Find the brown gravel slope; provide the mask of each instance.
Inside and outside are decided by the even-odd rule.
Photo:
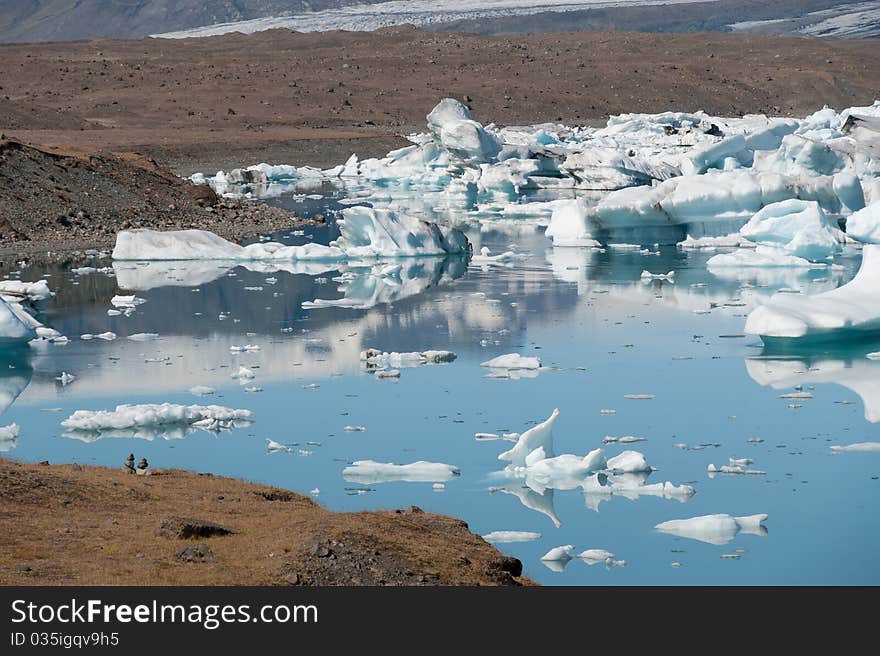
[[[16,141],[0,139],[0,255],[38,251],[112,247],[117,231],[128,228],[147,227],[159,229],[201,228],[211,230],[230,239],[236,239],[301,224],[285,211],[261,205],[219,199],[207,185],[198,186],[176,176],[145,157],[134,154],[113,154],[68,149],[62,150],[31,147]]]
[[[280,144],[291,145],[289,164],[315,163],[321,149],[300,148],[302,140],[326,139],[336,162],[352,149],[371,156],[386,151],[388,142],[371,145],[372,139],[423,127],[425,115],[442,96],[468,98],[479,120],[510,124],[548,121],[587,122],[625,111],[702,110],[727,115],[755,112],[803,115],[828,104],[837,107],[871,102],[880,91],[880,51],[875,40],[846,40],[730,34],[591,32],[489,37],[456,33],[430,33],[403,26],[365,34],[340,32],[301,34],[282,30],[183,40],[97,41],[0,46],[0,129],[38,144],[87,143],[94,148],[136,150],[182,169],[209,150],[226,150],[226,166],[252,163],[253,157],[235,159],[237,148],[253,149],[255,143],[275,144],[277,159],[286,156]],[[55,111],[91,127],[85,130],[48,129],[47,120]],[[32,126],[22,119],[32,111],[35,117]]]
[[[132,476],[120,470],[85,466],[22,464],[0,458],[0,585],[505,585],[532,584],[521,576],[520,561],[504,556],[469,530],[463,521],[418,510],[334,513],[299,494],[231,479],[174,470],[151,476]],[[210,531],[212,523],[235,531],[229,534],[192,538],[178,537],[201,521]]]

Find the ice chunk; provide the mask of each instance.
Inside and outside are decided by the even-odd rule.
[[[36,336],[34,321],[17,303],[9,303],[0,297],[0,346],[27,342]]]
[[[669,282],[674,282],[675,271],[670,271],[664,274],[663,273],[657,274],[652,273],[644,269],[639,277],[644,281],[659,280],[665,280]]]
[[[757,535],[766,535],[766,528],[762,525],[768,516],[764,514],[740,517],[736,517],[726,514],[714,514],[679,520],[672,520],[656,525],[655,529],[673,535],[718,545],[728,544],[739,532]]]
[[[252,414],[249,410],[235,409],[215,405],[205,406],[163,403],[161,404],[119,405],[113,410],[78,410],[60,424],[69,431],[64,435],[90,441],[103,437],[141,437],[149,440],[157,436],[182,436],[194,429],[201,429],[214,431],[231,429],[250,425]],[[174,432],[177,428],[182,434]]]
[[[777,248],[788,254],[814,261],[824,260],[841,251],[841,246],[836,235],[841,231],[832,226],[818,202],[791,199],[767,205],[757,212],[740,230],[741,234],[752,242]]]
[[[534,541],[541,538],[541,533],[519,531],[494,531],[481,537],[489,543],[508,543]]]
[[[391,210],[357,206],[343,209],[343,218],[337,222],[342,236],[331,244],[331,248],[337,248],[349,258],[404,257],[454,254],[468,254],[470,247],[467,238],[458,229],[442,227],[411,216],[403,216]]]
[[[535,357],[522,356],[517,353],[512,353],[499,356],[484,362],[479,366],[492,369],[515,369],[535,370],[541,368],[541,362],[539,358]]]
[[[382,463],[370,460],[354,462],[343,470],[343,477],[346,481],[367,484],[398,481],[411,482],[447,482],[460,473],[458,468],[449,464],[421,461],[403,465],[388,463]]]
[[[752,250],[739,250],[729,253],[720,253],[713,256],[707,261],[707,267],[710,272],[720,276],[719,270],[730,268],[774,268],[778,267],[787,268],[800,268],[805,269],[820,268],[828,265],[815,263],[801,257],[789,254],[780,249],[764,246],[759,246]]]
[[[136,333],[128,336],[129,340],[138,342],[153,341],[160,339],[158,333]]]
[[[498,456],[499,460],[510,462],[512,466],[525,466],[527,456],[537,449],[541,449],[545,457],[553,457],[553,442],[552,431],[553,425],[559,414],[559,409],[554,409],[549,418],[543,422],[533,427],[520,435],[514,447]]]
[[[572,545],[566,545],[553,548],[546,553],[541,558],[542,561],[562,561],[567,562],[573,558],[572,553],[574,546]]]
[[[846,232],[847,236],[860,242],[869,243],[880,244],[880,200],[873,203],[849,216],[846,221]]]
[[[112,256],[114,260],[265,260],[345,260],[345,254],[341,249],[312,243],[301,246],[288,246],[275,242],[261,242],[242,247],[210,232],[201,230],[159,231],[145,229],[123,230],[118,233]]]
[[[396,379],[400,378],[401,374],[400,370],[394,369],[383,369],[376,371],[375,376],[378,379]]]
[[[292,453],[293,449],[289,447],[271,439],[267,438],[266,440],[267,444],[267,452],[272,453],[281,452]]]
[[[612,471],[618,473],[626,473],[649,472],[654,470],[649,466],[643,453],[631,450],[627,450],[614,457],[608,459],[607,464],[607,468]]]
[[[593,565],[599,563],[604,563],[614,558],[614,554],[612,552],[602,549],[587,549],[576,555],[576,557],[582,560],[589,565]]]
[[[831,447],[832,451],[836,453],[853,452],[880,452],[880,442],[864,442],[841,446],[837,445]]]
[[[201,396],[214,394],[216,390],[212,387],[201,385],[190,387],[189,392],[194,395]]]
[[[18,424],[14,423],[4,426],[0,426],[0,452],[7,452],[15,448],[16,446],[20,430]]]
[[[852,281],[838,288],[816,295],[775,294],[768,303],[753,310],[748,316],[745,327],[745,333],[760,336],[765,343],[772,343],[778,340],[811,338],[820,339],[839,338],[843,336],[865,334],[880,329],[880,245],[866,245],[863,250],[861,267]]]
[[[432,364],[442,364],[452,362],[457,358],[456,354],[450,351],[434,350],[429,350],[417,352],[406,352],[402,353],[394,352],[384,352],[371,348],[361,352],[360,359],[368,369],[383,367],[411,367]]]
[[[555,205],[551,217],[550,223],[544,234],[553,240],[554,247],[597,247],[601,246],[600,242],[593,238],[594,230],[587,221],[588,211],[588,205],[585,198],[562,201]]]
[[[16,299],[37,302],[46,300],[56,295],[50,289],[46,280],[41,279],[37,281],[27,282],[16,280],[0,280],[0,296],[8,296]]]

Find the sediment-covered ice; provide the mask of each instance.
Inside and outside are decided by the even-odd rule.
[[[161,404],[119,405],[113,410],[78,410],[60,424],[69,431],[65,435],[88,441],[102,437],[141,437],[151,439],[166,432],[174,436],[181,432],[185,434],[197,429],[212,431],[226,430],[251,425],[252,411],[215,405],[205,406],[163,403]]]
[[[768,533],[763,523],[769,517],[765,514],[737,517],[726,514],[714,514],[679,520],[672,520],[656,525],[655,529],[669,534],[717,545],[723,545],[729,543],[740,533],[763,536]]]
[[[745,327],[745,333],[759,336],[766,342],[797,339],[835,339],[848,336],[865,335],[880,329],[880,245],[866,245],[863,250],[861,266],[853,280],[838,288],[815,295],[775,294],[768,303],[753,310],[748,316]]]
[[[367,484],[401,481],[406,482],[445,482],[450,480],[460,473],[458,468],[449,464],[424,461],[419,461],[403,465],[390,463],[382,463],[370,460],[365,460],[354,462],[343,470],[343,477],[346,481]]]
[[[417,352],[385,352],[371,348],[361,352],[359,361],[368,369],[373,369],[387,367],[413,367],[425,365],[452,363],[457,358],[456,354],[450,351],[438,350],[429,350]]]

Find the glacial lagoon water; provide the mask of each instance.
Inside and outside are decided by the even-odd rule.
[[[880,344],[827,345],[786,353],[766,352],[759,340],[740,335],[748,310],[777,289],[812,294],[847,282],[859,265],[857,250],[837,259],[842,269],[707,271],[709,253],[665,247],[648,250],[554,249],[538,230],[470,233],[475,245],[525,254],[508,265],[482,267],[429,258],[404,261],[398,278],[390,280],[369,267],[292,265],[283,270],[206,262],[117,265],[115,274],[73,275],[65,266],[23,268],[21,279],[47,278],[57,296],[45,304],[42,320],[70,337],[70,343],[0,355],[6,361],[0,372],[0,425],[20,424],[19,439],[0,444],[11,459],[120,466],[130,451],[159,468],[179,467],[278,485],[309,494],[331,509],[348,511],[415,506],[464,518],[474,532],[525,531],[540,533],[539,540],[497,545],[524,562],[525,574],[544,584],[878,584],[880,453],[832,453],[832,445],[880,440],[880,362],[864,357]],[[686,501],[647,495],[586,493],[579,488],[536,491],[497,476],[508,440],[475,440],[474,433],[520,432],[547,418],[555,407],[561,411],[554,429],[555,453],[583,454],[602,446],[609,457],[629,448],[641,451],[656,470],[645,481],[692,485],[697,493]],[[138,438],[66,434],[59,422],[78,409],[111,409],[120,403],[164,403],[217,404],[254,411],[253,425],[225,432],[144,433]],[[726,545],[711,544],[655,531],[659,522],[717,513],[768,514],[766,535],[738,534]],[[429,482],[346,482],[342,470],[354,460],[406,463],[422,460],[453,464],[462,472],[438,490]],[[359,352],[370,347],[388,351],[449,349],[459,356],[453,363],[401,369],[400,380],[377,379],[359,360]],[[510,352],[542,358],[538,374],[514,379],[489,378],[480,362]],[[608,549],[627,566],[588,565],[578,559],[550,568],[539,559],[548,549],[567,544],[583,549]],[[723,465],[731,458],[751,458],[764,475],[707,474],[708,464]],[[146,300],[128,316],[108,316],[111,296],[130,292]],[[282,234],[287,243],[330,239],[328,228],[306,235]],[[347,307],[302,307],[303,302],[343,298]],[[676,272],[674,280],[641,280],[641,271]],[[243,385],[229,376],[243,364],[256,374]],[[644,436],[644,442],[602,444],[606,436]],[[267,452],[267,438],[291,447],[291,452]],[[113,341],[78,337],[110,330],[119,336]],[[197,397],[188,389],[201,385],[217,389],[214,395]],[[230,345],[257,344],[259,351],[231,353]],[[155,341],[129,341],[136,333],[159,333]],[[56,380],[64,371],[77,377],[67,386]],[[813,398],[779,398],[797,390]]]

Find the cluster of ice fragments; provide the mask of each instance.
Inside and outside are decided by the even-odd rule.
[[[18,280],[2,280],[0,284],[0,349],[28,343],[35,344],[46,342],[65,344],[68,339],[55,330],[46,326],[34,317],[41,303],[54,296],[45,280],[40,280],[33,282],[25,282]]]
[[[547,225],[546,234],[557,247],[603,247],[624,244],[680,243],[683,248],[734,248],[709,259],[711,272],[743,268],[812,268],[829,266],[846,243],[880,243],[880,103],[837,111],[827,107],[801,119],[749,115],[738,118],[713,117],[701,112],[666,112],[658,114],[625,114],[611,117],[604,128],[570,127],[556,124],[502,127],[477,123],[466,106],[447,97],[427,115],[427,132],[409,136],[414,145],[388,153],[384,158],[360,160],[354,155],[345,164],[329,169],[262,164],[208,177],[197,173],[192,180],[211,184],[218,192],[233,195],[265,195],[330,184],[346,191],[346,204],[371,203],[372,209],[350,207],[344,210],[345,224],[365,222],[369,232],[382,223],[368,213],[397,212],[447,226],[497,220]],[[762,336],[777,337],[783,324],[797,323],[781,305],[772,314],[782,323],[750,322]],[[852,307],[843,304],[837,319],[848,325]],[[475,255],[489,263],[502,256]],[[812,333],[811,321],[806,321],[806,333]],[[819,332],[828,330],[818,321]]]
[[[250,425],[252,417],[252,411],[215,405],[204,406],[163,403],[159,404],[119,405],[113,410],[77,410],[60,424],[68,430],[64,435],[87,441],[108,437],[139,438],[151,440],[158,436],[169,438],[180,438],[196,430],[214,431],[229,430]]]
[[[513,434],[505,437],[517,440],[513,447],[499,455],[498,459],[508,463],[499,474],[502,478],[514,481],[538,495],[543,495],[549,490],[582,488],[588,506],[597,509],[601,499],[616,494],[630,498],[637,498],[642,495],[655,496],[683,501],[689,499],[695,492],[693,487],[686,485],[677,486],[670,482],[646,484],[647,477],[653,470],[642,452],[627,450],[607,459],[603,449],[597,448],[582,456],[569,454],[555,455],[553,448],[553,426],[560,412],[556,408],[548,419],[519,435]],[[554,514],[545,512],[556,522]]]

